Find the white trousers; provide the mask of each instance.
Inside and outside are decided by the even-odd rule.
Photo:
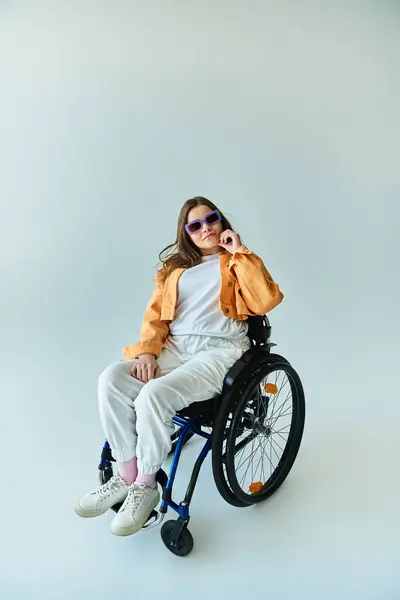
[[[229,369],[251,345],[248,337],[235,341],[228,339],[195,335],[169,336],[159,357],[160,376],[144,384],[130,375],[130,370],[135,360],[117,362],[108,366],[99,378],[98,400],[101,423],[115,459],[121,463],[137,456],[139,472],[143,474],[153,474],[157,472],[168,455],[171,447],[171,436],[174,430],[172,420],[176,412],[195,402],[203,401],[221,393],[224,379]]]

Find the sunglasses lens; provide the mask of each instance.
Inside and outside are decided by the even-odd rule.
[[[206,221],[208,224],[212,224],[216,223],[219,219],[218,214],[215,212],[214,212],[207,216]]]
[[[200,230],[201,229],[201,225],[200,221],[197,221],[190,223],[188,226],[190,233],[194,233]]]

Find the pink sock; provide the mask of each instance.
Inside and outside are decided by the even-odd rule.
[[[156,474],[138,474],[137,479],[136,477],[135,483],[143,484],[147,486],[148,487],[154,488],[156,485]]]
[[[137,466],[137,458],[135,457],[127,461],[119,463],[119,472],[122,478],[123,478],[127,485],[131,485],[136,479],[138,473]]]

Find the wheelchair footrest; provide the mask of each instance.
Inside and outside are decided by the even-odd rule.
[[[149,516],[149,517],[145,524],[142,528],[142,530],[147,530],[157,526],[162,522],[165,516],[165,513],[158,512],[157,510],[153,510]]]
[[[154,509],[150,514],[145,524],[142,529],[149,529],[156,526],[160,523],[161,523],[164,518],[165,515],[161,513]],[[117,514],[122,505],[122,503],[118,503],[114,505],[110,508]]]

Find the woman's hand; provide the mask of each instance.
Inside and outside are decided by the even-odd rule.
[[[133,377],[145,383],[152,379],[160,376],[160,367],[154,355],[144,354],[139,357],[135,362],[131,368],[130,373]]]
[[[242,244],[240,237],[237,233],[229,229],[227,229],[220,234],[220,238],[219,245],[226,250],[233,254],[233,253],[237,251]]]

